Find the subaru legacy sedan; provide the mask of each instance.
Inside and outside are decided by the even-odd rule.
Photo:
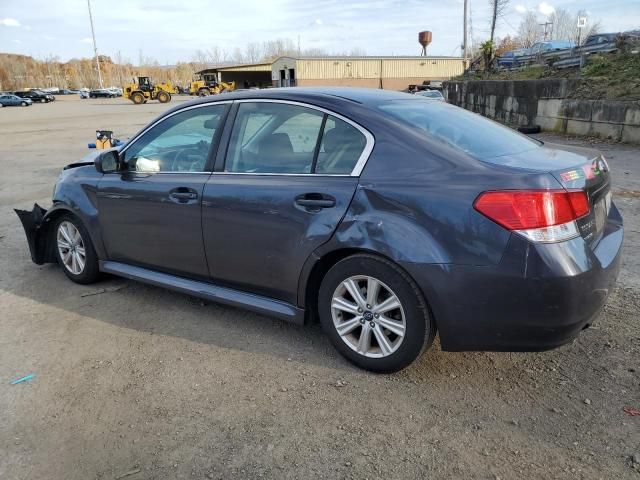
[[[66,166],[55,185],[52,207],[17,212],[24,225],[34,263],[57,262],[70,280],[84,284],[97,281],[102,271],[301,324],[318,319],[331,342],[349,361],[373,372],[393,372],[407,366],[429,347],[438,331],[442,350],[538,351],[569,343],[597,317],[618,276],[623,230],[622,219],[612,200],[609,165],[597,151],[541,143],[461,108],[407,94],[368,89],[288,88],[231,93],[182,104],[161,115],[121,147]]]

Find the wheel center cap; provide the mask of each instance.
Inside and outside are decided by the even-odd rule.
[[[370,321],[373,320],[374,316],[372,312],[368,311],[365,311],[363,315],[363,317],[366,321]]]

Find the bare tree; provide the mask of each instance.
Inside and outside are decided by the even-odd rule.
[[[542,39],[542,32],[535,13],[528,11],[518,27],[518,39],[523,48],[528,48]]]
[[[573,33],[576,27],[576,21],[574,16],[567,10],[559,8],[554,11],[549,17],[548,21],[552,24],[551,29],[552,27],[550,39],[555,40],[564,40],[573,38]]]
[[[552,25],[552,34],[551,39],[556,40],[572,40],[577,44],[580,39],[580,43],[590,35],[596,33],[600,30],[601,26],[599,20],[588,25],[581,33],[577,26],[579,17],[586,16],[586,11],[580,11],[574,15],[568,11],[563,9],[558,9],[548,18]]]
[[[251,63],[255,63],[263,60],[264,56],[263,48],[258,42],[253,42],[246,45],[245,50],[245,61]]]

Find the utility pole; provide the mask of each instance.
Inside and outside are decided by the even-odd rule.
[[[553,24],[554,23],[548,21],[539,25],[544,27],[544,39],[546,42],[549,31],[548,33],[548,26],[552,26]],[[552,33],[552,32],[553,31],[549,32]]]
[[[97,48],[94,28],[92,15],[91,8],[90,0],[87,0],[88,9],[89,13],[91,29],[95,56],[99,81],[100,88],[103,88],[103,82]]]
[[[468,29],[467,25],[468,19],[468,0],[464,0],[464,8],[463,31],[463,60],[464,68],[467,69],[468,49]]]

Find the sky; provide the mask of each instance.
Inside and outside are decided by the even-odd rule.
[[[230,0],[219,1],[195,0],[91,0],[99,54],[115,57],[119,51],[123,59],[138,63],[140,52],[164,65],[194,59],[196,50],[205,50],[217,47],[230,52],[251,42],[288,38],[297,43],[299,38],[301,48],[321,48],[330,53],[347,53],[355,49],[363,50],[370,55],[417,55],[421,52],[416,37],[420,30],[432,30],[433,42],[428,51],[430,55],[459,56],[462,37],[463,0]],[[65,61],[71,58],[92,57],[93,48],[86,0],[0,0],[0,52],[27,54],[41,59],[56,56]],[[558,7],[571,11],[587,10],[590,22],[600,20],[603,31],[622,31],[640,27],[640,0],[511,0],[504,18],[498,22],[497,36],[514,35],[522,17],[529,10],[536,13],[541,23]],[[489,38],[489,0],[470,0],[472,34],[478,40]]]

